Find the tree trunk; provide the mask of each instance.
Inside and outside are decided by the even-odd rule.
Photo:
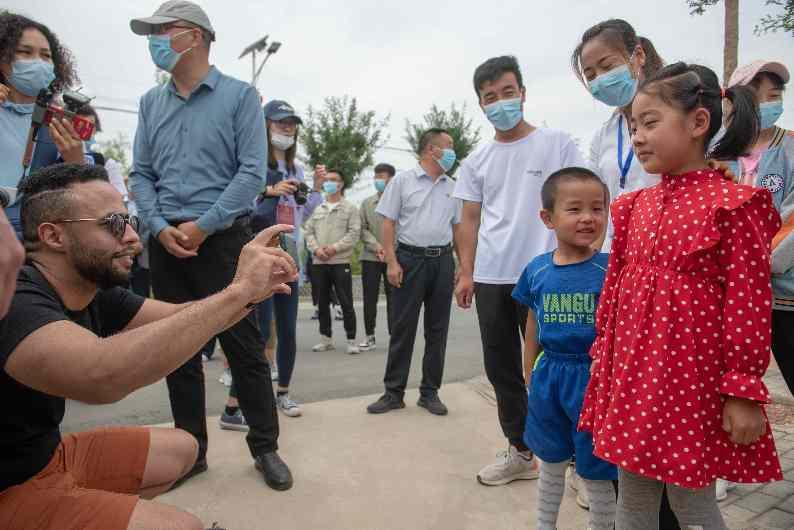
[[[728,81],[735,70],[738,62],[738,22],[739,0],[724,0],[725,12],[724,51],[724,85],[727,85]]]

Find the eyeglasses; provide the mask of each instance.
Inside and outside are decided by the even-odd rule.
[[[118,239],[122,239],[126,231],[127,225],[131,226],[133,230],[137,233],[140,225],[140,220],[138,216],[127,214],[114,213],[102,218],[92,218],[66,219],[56,222],[58,223],[87,222],[98,221],[100,225],[106,226],[112,235]]]

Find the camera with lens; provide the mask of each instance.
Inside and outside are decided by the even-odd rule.
[[[76,132],[81,140],[86,141],[90,139],[94,132],[95,126],[93,122],[76,114],[91,101],[90,97],[75,91],[65,91],[61,94],[65,106],[61,107],[53,103],[55,93],[51,86],[40,91],[36,100],[32,120],[34,125],[49,125],[53,119],[66,119],[70,120]]]
[[[300,205],[304,205],[308,199],[308,195],[313,191],[303,182],[297,182],[297,189],[293,195],[296,204]]]

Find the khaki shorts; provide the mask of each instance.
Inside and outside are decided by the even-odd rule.
[[[0,529],[28,530],[126,530],[133,511],[139,499],[138,495],[142,482],[149,450],[150,437],[148,429],[132,427],[105,428],[74,434],[64,435],[49,464],[40,472],[26,482],[0,492]]]

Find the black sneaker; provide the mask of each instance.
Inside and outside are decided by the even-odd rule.
[[[255,459],[255,467],[263,476],[268,486],[277,491],[284,491],[290,489],[293,484],[293,478],[290,470],[286,463],[281,459],[275,451],[264,453]]]
[[[394,410],[405,408],[405,404],[403,400],[397,398],[389,393],[385,393],[374,403],[370,404],[367,408],[367,412],[374,414],[379,414],[388,412]]]
[[[426,409],[433,414],[442,416],[447,415],[448,411],[447,407],[443,404],[437,395],[430,396],[421,396],[417,402],[418,406]]]
[[[225,530],[227,529],[217,526],[218,522],[214,522],[211,528],[207,529],[208,530]]]
[[[208,469],[206,458],[202,458],[196,462],[192,468],[183,476],[173,483],[169,490],[172,491],[178,488],[188,480],[197,475],[207,471]]]
[[[317,309],[315,309],[313,315],[311,316],[311,320],[319,320],[319,310]]]

